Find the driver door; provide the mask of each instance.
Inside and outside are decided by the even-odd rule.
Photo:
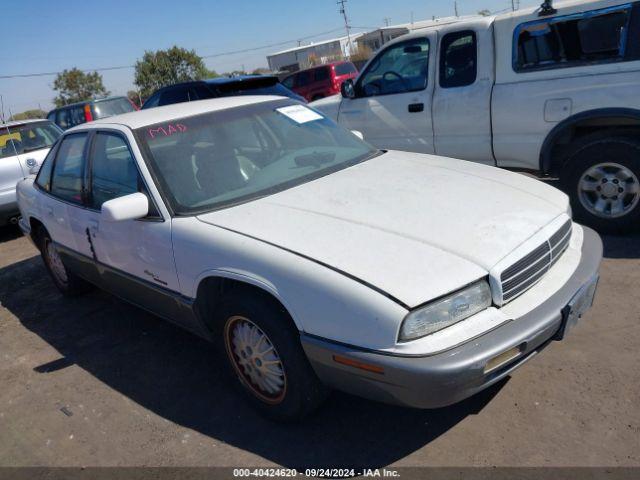
[[[432,33],[388,46],[377,55],[368,65],[355,84],[355,98],[344,98],[341,103],[338,122],[348,129],[361,131],[364,135],[365,140],[379,148],[425,153],[434,153],[434,144],[431,111],[434,82],[435,58],[436,36]]]

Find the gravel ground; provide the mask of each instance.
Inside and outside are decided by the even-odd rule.
[[[33,247],[13,227],[0,232],[0,466],[183,466],[245,466],[280,465],[291,467],[470,465],[525,466],[640,466],[640,236],[606,237],[601,282],[594,307],[565,341],[552,343],[543,353],[495,387],[457,405],[439,410],[419,411],[382,405],[335,392],[319,413],[302,424],[281,426],[262,419],[243,403],[234,388],[222,381],[217,366],[218,360],[207,343],[99,290],[77,299],[64,299],[57,293]]]

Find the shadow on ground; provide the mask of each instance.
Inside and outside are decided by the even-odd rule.
[[[13,240],[23,235],[20,229],[17,225],[8,225],[6,226],[0,227],[0,244],[6,242]]]
[[[503,382],[476,396],[452,407],[429,411],[406,409],[379,404],[336,392],[315,416],[298,425],[278,425],[263,419],[239,398],[239,394],[217,367],[219,360],[210,344],[176,327],[100,291],[94,291],[82,297],[71,299],[64,298],[55,290],[37,256],[4,268],[0,270],[0,302],[27,328],[59,351],[63,358],[34,368],[41,375],[75,364],[93,375],[106,385],[167,420],[288,467],[365,466],[385,466],[404,457],[434,440],[469,415],[479,412],[503,386]]]

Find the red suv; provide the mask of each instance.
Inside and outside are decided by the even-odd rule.
[[[350,62],[336,62],[300,71],[288,76],[281,81],[283,85],[298,94],[302,96],[308,101],[314,101],[324,97],[334,95],[340,93],[341,85],[345,80],[357,77],[358,71],[354,64]]]

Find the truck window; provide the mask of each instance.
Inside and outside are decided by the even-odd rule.
[[[614,61],[632,60],[631,55],[626,55],[627,45],[632,43],[632,39],[628,32],[631,15],[631,6],[623,5],[618,7],[614,7],[530,22],[519,25],[514,32],[514,67],[515,72],[572,67],[587,64],[607,63]]]
[[[475,32],[471,31],[461,31],[447,34],[444,36],[441,44],[440,63],[440,88],[448,88],[466,86],[474,83],[477,75],[477,45]]]
[[[422,90],[427,87],[429,52],[429,40],[425,38],[417,38],[393,45],[380,53],[369,65],[367,69],[362,75],[356,87],[357,96],[369,96],[393,94]]]

